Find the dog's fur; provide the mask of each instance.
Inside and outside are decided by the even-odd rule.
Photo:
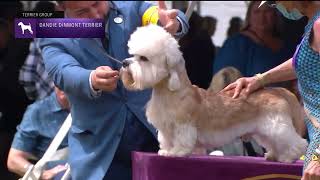
[[[24,31],[27,30],[32,34],[33,34],[33,32],[31,28],[31,24],[29,22],[29,25],[26,25],[21,22],[19,22],[18,25],[19,26],[21,27],[22,33],[23,35],[24,33]]]
[[[236,138],[245,134],[251,134],[254,139],[261,145],[267,149],[267,159],[285,162],[291,162],[301,156],[305,152],[307,145],[307,141],[297,134],[294,125],[303,120],[300,104],[292,93],[282,88],[263,89],[253,93],[247,98],[242,97],[235,99],[231,98],[230,94],[218,93],[204,90],[192,85],[187,76],[184,61],[177,42],[174,38],[161,27],[154,25],[150,25],[145,27],[140,27],[137,31],[132,34],[128,43],[129,49],[129,53],[134,56],[125,60],[125,65],[120,71],[121,78],[126,88],[132,90],[140,90],[148,88],[153,88],[152,97],[148,103],[146,115],[149,122],[155,126],[158,130],[158,138],[160,145],[159,154],[167,156],[186,156],[193,152],[196,147],[205,148],[209,148],[218,147],[230,142]]]

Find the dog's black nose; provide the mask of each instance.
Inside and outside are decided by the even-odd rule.
[[[132,62],[133,61],[129,59],[125,59],[123,62],[123,65],[121,65],[125,68],[129,66]]]

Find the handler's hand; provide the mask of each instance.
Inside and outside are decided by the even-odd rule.
[[[45,170],[42,174],[40,178],[42,180],[50,180],[54,178],[54,176],[55,176],[59,173],[66,170],[67,168],[66,166],[62,165],[58,165],[53,168],[48,170]]]
[[[320,180],[320,163],[317,161],[311,161],[306,168],[303,174],[303,176],[301,180]]]
[[[158,1],[158,8],[159,20],[161,24],[167,31],[173,35],[179,30],[180,24],[176,17],[177,17],[178,11],[175,9],[167,10],[167,8],[165,4],[165,1]]]
[[[222,90],[222,92],[226,92],[232,90],[234,90],[234,93],[232,98],[237,98],[241,93],[245,96],[247,96],[254,91],[262,87],[261,85],[255,77],[243,77],[241,78],[240,78],[233,83],[230,84]],[[244,92],[241,91],[245,90],[244,91]]]
[[[101,90],[110,92],[114,90],[117,86],[117,82],[119,78],[119,72],[115,70],[113,70],[108,66],[99,66],[101,67],[97,67],[96,70],[94,70],[92,75],[91,78],[92,85],[95,90]]]

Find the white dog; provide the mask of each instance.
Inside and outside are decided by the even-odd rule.
[[[153,88],[152,96],[147,106],[147,110],[146,114],[148,121],[158,129],[158,138],[160,145],[160,149],[158,154],[168,156],[185,156],[190,154],[197,148],[209,148],[218,147],[230,142],[237,137],[250,134],[258,143],[267,149],[266,158],[270,160],[274,160],[284,162],[291,162],[297,159],[304,154],[308,143],[297,132],[295,127],[302,119],[302,113],[300,105],[295,96],[288,91],[282,88],[263,89],[252,94],[247,98],[242,97],[235,99],[231,98],[230,94],[216,93],[204,90],[192,85],[189,80],[185,68],[184,61],[177,42],[172,36],[161,27],[154,25],[148,26],[139,28],[132,34],[128,43],[129,49],[129,53],[134,56],[125,60],[124,65],[120,72],[121,78],[126,88],[132,90],[142,90],[148,88]]]
[[[29,25],[26,25],[21,22],[19,22],[18,25],[18,27],[19,25],[22,31],[22,34],[24,34],[24,31],[27,30],[32,34],[33,34],[32,27],[31,29],[31,25],[29,22]]]

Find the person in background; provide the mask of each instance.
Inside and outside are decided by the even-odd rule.
[[[240,31],[243,25],[243,20],[239,17],[235,16],[237,17],[232,17],[229,22],[229,27],[227,31],[227,39],[229,38]]]
[[[215,17],[207,16],[206,16],[202,18],[202,26],[201,26],[204,31],[207,31],[209,36],[212,37],[214,34],[216,30],[217,20]]]
[[[302,180],[320,179],[320,133],[319,129],[320,125],[320,111],[319,107],[320,97],[319,89],[320,75],[319,69],[320,69],[319,57],[320,49],[320,12],[319,14],[320,4],[316,1],[298,1],[286,2],[282,1],[272,6],[275,7],[287,18],[293,20],[297,20],[302,18],[303,14],[308,17],[309,21],[305,29],[304,35],[294,54],[286,61],[278,66],[266,71],[261,71],[262,74],[258,74],[254,76],[240,78],[235,82],[226,87],[223,91],[234,91],[233,98],[237,98],[241,94],[246,97],[251,93],[265,86],[273,83],[296,79],[298,80],[298,84],[299,92],[303,101],[305,112],[312,126],[308,125],[308,130],[311,134],[310,141],[306,155]],[[287,7],[284,5],[289,4]]]
[[[195,12],[193,12],[189,20],[190,26],[189,32],[179,41],[180,49],[182,51],[185,62],[186,70],[189,78],[192,84],[196,85],[201,88],[207,89],[209,87],[212,77],[212,69],[213,63],[212,59],[214,58],[215,54],[215,47],[212,41],[211,37],[211,33],[214,33],[213,29],[215,29],[213,25],[208,25],[210,22],[206,20],[204,25],[203,18]]]
[[[217,54],[217,49],[215,45],[212,40],[212,35],[213,37],[216,31],[217,21],[218,20],[214,17],[210,16],[206,16],[202,18],[202,26],[201,26],[203,30],[203,31],[207,32],[209,36],[211,39],[211,41],[213,45],[213,49],[214,53],[213,57],[214,59],[216,52]]]
[[[245,76],[250,76],[276,66],[280,64],[294,52],[296,44],[288,44],[282,40],[277,29],[277,23],[280,19],[273,8],[266,6],[258,8],[260,2],[256,1],[252,1],[248,7],[244,28],[237,34],[226,40],[215,59],[213,73],[217,72],[221,69],[228,66],[232,66],[236,68]]]
[[[132,180],[131,151],[140,151],[155,152],[159,150],[155,129],[147,121],[145,115],[145,106],[151,95],[151,89],[133,92],[125,89],[119,78],[119,70],[122,65],[111,60],[104,54],[106,53],[121,61],[129,57],[127,43],[130,36],[138,27],[151,23],[160,25],[177,38],[182,37],[188,30],[188,23],[182,11],[167,9],[164,1],[158,1],[158,7],[148,2],[140,1],[58,1],[60,7],[64,10],[66,18],[104,18],[106,25],[106,33],[105,38],[79,38],[75,39],[63,38],[48,38],[40,39],[40,46],[46,69],[58,87],[66,93],[71,104],[72,125],[68,137],[69,155],[68,162],[71,168],[71,178],[78,180],[119,180]]]
[[[69,103],[67,98],[63,91],[55,88],[53,93],[47,97],[35,102],[28,107],[21,122],[17,127],[17,131],[15,134],[8,156],[7,165],[9,170],[21,176],[25,174],[29,167],[42,157],[60,128],[69,113]],[[50,169],[45,170],[41,176],[41,179],[51,179],[60,172],[66,170],[65,165],[58,165]],[[67,138],[65,138],[61,144],[59,149],[67,147]]]

